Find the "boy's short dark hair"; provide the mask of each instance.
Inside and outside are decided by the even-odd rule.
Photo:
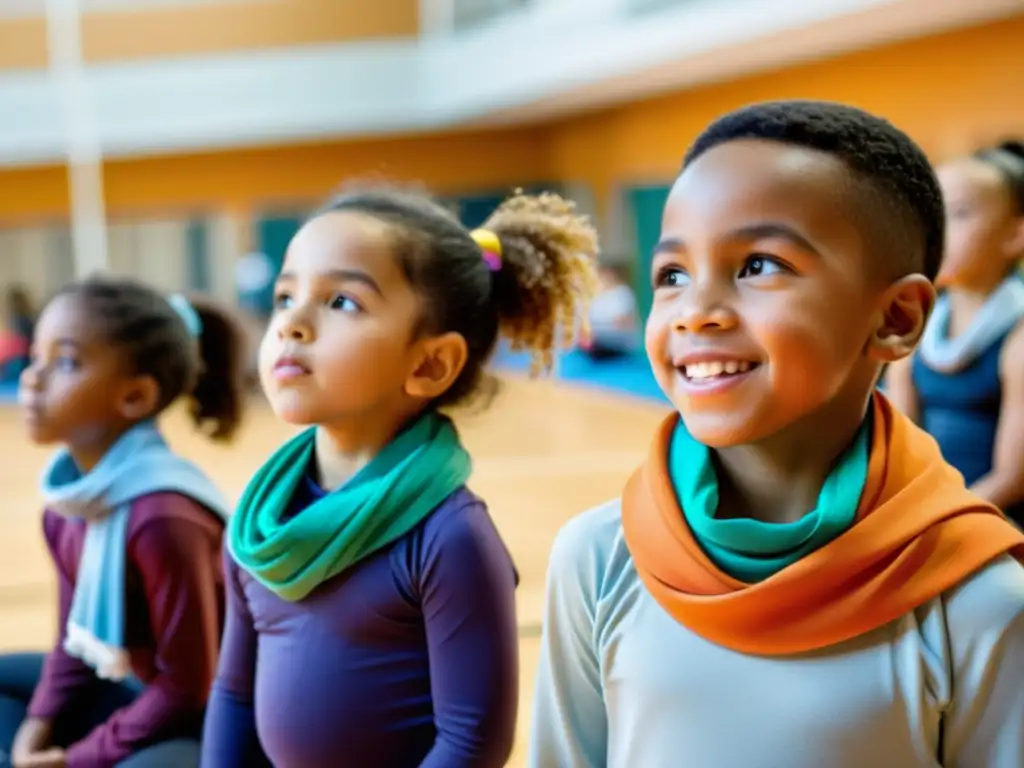
[[[851,106],[829,102],[793,100],[760,103],[747,106],[719,118],[700,135],[687,153],[683,165],[684,169],[704,153],[720,144],[743,139],[758,139],[783,143],[820,151],[838,158],[874,195],[872,215],[889,217],[880,230],[897,237],[881,256],[887,266],[905,274],[919,272],[934,281],[938,273],[944,250],[945,213],[940,187],[928,158],[916,143],[888,121]]]

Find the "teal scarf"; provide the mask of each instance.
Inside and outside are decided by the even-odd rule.
[[[124,646],[127,539],[131,505],[137,498],[160,492],[173,492],[189,497],[222,519],[226,519],[230,506],[202,471],[193,464],[175,455],[166,444],[154,423],[146,421],[125,432],[92,470],[82,475],[67,450],[59,451],[45,470],[40,485],[47,508],[65,517],[86,521],[86,530],[75,582],[75,589],[65,629],[65,651],[93,667],[99,677],[120,681],[130,673],[128,654]]]
[[[845,452],[823,485],[816,508],[800,519],[791,523],[773,524],[751,519],[718,519],[716,515],[719,499],[719,489],[710,449],[691,437],[680,420],[673,434],[669,452],[669,472],[681,508],[694,537],[717,567],[737,580],[756,584],[821,547],[845,531],[852,525],[867,476],[871,429],[869,416],[850,449]]]
[[[428,412],[405,429],[347,483],[288,519],[289,504],[306,476],[314,456],[316,428],[307,429],[286,443],[259,469],[244,492],[229,527],[229,549],[239,565],[270,590],[289,602],[302,600],[318,586],[411,531],[468,479],[472,465],[449,418]]]

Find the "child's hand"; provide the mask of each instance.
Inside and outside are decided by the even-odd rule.
[[[28,754],[26,762],[19,762],[15,759],[14,768],[66,768],[66,758],[64,749],[53,747],[41,751]]]
[[[49,749],[52,730],[52,723],[49,719],[28,717],[22,722],[14,738],[11,750],[11,761],[14,768],[42,768],[53,763],[38,763],[39,756],[48,755],[54,751]],[[59,750],[61,754],[61,761],[58,765],[63,765],[63,751]]]

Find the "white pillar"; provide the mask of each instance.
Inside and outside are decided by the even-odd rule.
[[[454,32],[455,0],[419,0],[419,30],[421,38],[438,38],[450,36]]]
[[[108,268],[108,251],[102,169],[102,151],[97,133],[94,107],[90,100],[82,70],[81,31],[79,0],[46,0],[50,71],[63,109],[68,173],[69,177],[72,237],[76,276],[81,277]]]
[[[236,210],[227,210],[210,219],[207,231],[207,251],[210,280],[210,291],[212,296],[229,306],[238,306],[238,293],[236,281],[236,264],[250,249],[248,231],[251,226],[247,213]]]

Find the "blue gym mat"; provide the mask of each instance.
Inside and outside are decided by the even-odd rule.
[[[645,355],[641,352],[622,358],[597,362],[578,350],[573,350],[560,355],[556,364],[556,379],[561,381],[663,402],[668,402],[657,385]],[[513,352],[503,345],[496,353],[492,363],[494,369],[522,372],[529,368],[529,354]]]
[[[640,352],[618,359],[595,361],[582,352],[575,350],[566,353],[560,357],[557,370],[558,380],[568,383],[581,384],[661,402],[668,402],[657,384],[645,354]]]
[[[557,379],[567,383],[580,384],[618,393],[666,402],[655,381],[646,358],[642,353],[618,359],[595,362],[581,352],[575,350],[561,354],[556,365]],[[529,366],[529,355],[525,353],[513,353],[503,346],[496,354],[492,364],[495,369],[525,372]],[[15,402],[17,391],[17,382],[0,382],[0,402]]]

